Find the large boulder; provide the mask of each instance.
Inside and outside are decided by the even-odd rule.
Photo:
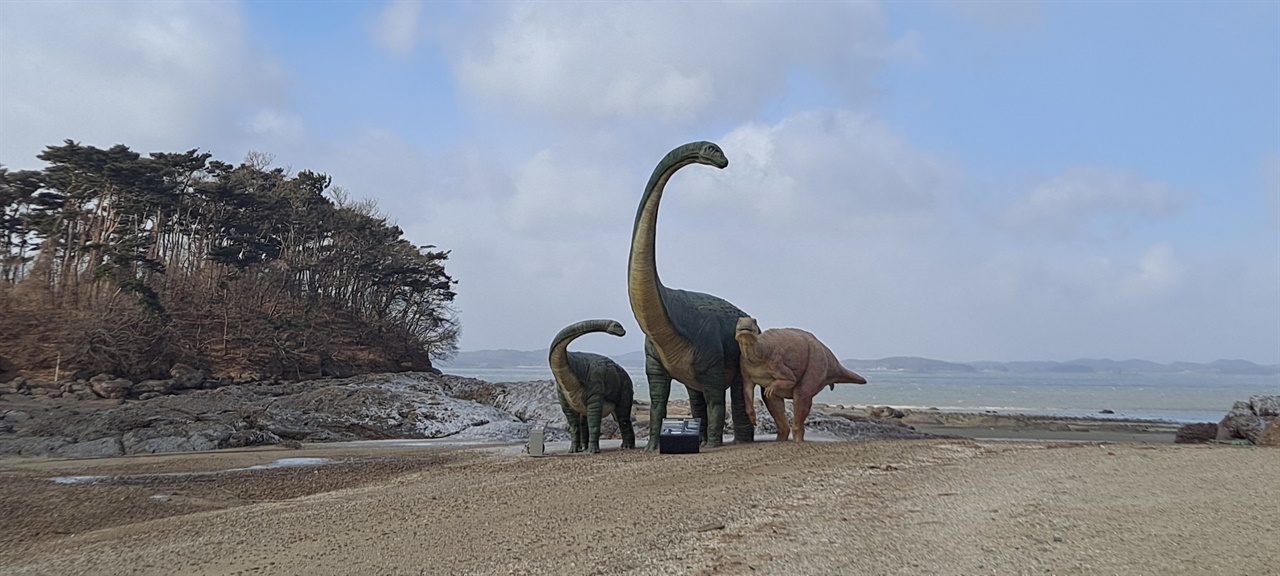
[[[1247,401],[1236,401],[1231,410],[1218,424],[1216,439],[1220,441],[1247,440],[1256,445],[1274,445],[1276,432],[1271,430],[1280,416],[1280,395],[1254,395]]]
[[[199,389],[203,387],[208,376],[205,372],[193,368],[184,364],[178,363],[173,366],[170,373],[172,383],[171,388],[174,390],[184,390]]]

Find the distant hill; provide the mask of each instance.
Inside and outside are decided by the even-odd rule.
[[[876,360],[865,360],[845,359],[840,362],[847,367],[855,371],[897,371],[920,372],[975,372],[979,370],[971,365],[954,363],[918,357],[889,357]]]
[[[892,371],[925,373],[948,372],[965,373],[986,372],[1033,373],[1200,373],[1254,375],[1280,375],[1280,365],[1261,365],[1245,360],[1218,360],[1208,363],[1175,362],[1170,364],[1163,364],[1137,359],[1118,361],[1107,359],[1078,359],[1065,362],[1045,361],[994,362],[988,361],[957,363],[919,357],[898,356],[872,360],[842,359],[842,364],[855,371]],[[546,365],[548,349],[532,351],[502,350],[486,350],[461,352],[447,362],[436,362],[440,367],[463,368],[511,368]],[[644,355],[642,351],[609,356],[624,367],[641,369],[644,365]]]

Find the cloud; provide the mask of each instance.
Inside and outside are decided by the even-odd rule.
[[[542,150],[516,170],[514,195],[507,206],[507,218],[512,231],[518,234],[560,241],[580,240],[607,229],[626,228],[629,222],[616,218],[625,212],[617,210],[613,200],[630,196],[631,187],[616,177],[616,168],[595,162],[584,164],[579,155]]]
[[[241,124],[243,131],[250,134],[278,140],[300,140],[305,133],[302,119],[298,115],[274,109],[263,109],[244,120]]]
[[[877,6],[869,3],[797,4],[695,2],[691,3],[567,3],[517,4],[500,19],[478,26],[455,54],[457,74],[461,87],[487,105],[508,114],[572,124],[640,121],[682,125],[707,117],[736,119],[752,116],[762,102],[784,91],[787,76],[797,66],[814,68],[837,80],[847,99],[866,99],[873,91],[873,72],[885,59],[911,51],[910,42],[898,47],[887,41],[887,26]]]
[[[1128,173],[1097,167],[1078,167],[1034,187],[1031,193],[1012,204],[999,218],[999,222],[1008,230],[1035,236],[1058,238],[1071,238],[1083,232],[1098,232],[1088,228],[1111,223],[1112,229],[1103,233],[1124,234],[1127,230],[1122,218],[1131,217],[1149,221],[1174,216],[1186,205],[1187,195],[1170,189],[1167,185]]]
[[[375,24],[370,28],[370,33],[374,42],[394,55],[399,56],[406,56],[411,53],[417,42],[419,30],[419,21],[422,10],[422,4],[416,0],[392,0],[387,2]]]
[[[773,124],[749,123],[732,130],[720,142],[731,162],[724,175],[703,171],[694,172],[690,195],[695,201],[732,206],[754,225],[768,226],[805,234],[826,230],[838,230],[859,226],[881,229],[900,225],[904,219],[933,218],[943,208],[947,180],[953,176],[945,163],[917,149],[872,115],[844,110],[821,110],[798,113]]]
[[[232,3],[19,2],[6,3],[0,25],[0,98],[0,162],[14,166],[37,167],[36,153],[67,138],[102,147],[123,143],[141,151],[205,148],[221,138],[233,138],[243,119],[281,97],[284,79],[271,62],[252,47],[241,15]]]

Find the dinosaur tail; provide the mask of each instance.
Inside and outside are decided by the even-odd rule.
[[[834,390],[834,384],[839,383],[864,384],[868,383],[866,379],[860,375],[840,365],[841,373],[840,377],[831,384],[831,389]]]

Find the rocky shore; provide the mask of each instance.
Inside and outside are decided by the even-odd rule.
[[[132,382],[107,375],[57,384],[19,377],[0,389],[0,456],[87,458],[279,445],[297,448],[301,444],[386,439],[440,439],[517,443],[526,442],[533,427],[544,427],[549,442],[568,438],[552,381],[491,383],[484,380],[424,372],[388,373],[290,383],[272,382],[235,382],[211,379],[202,372],[178,365],[169,379]],[[955,413],[928,410],[908,412],[885,406],[816,405],[806,426],[816,439],[857,440],[945,437],[1102,441],[1174,442],[1180,426],[1165,422]],[[1265,445],[1277,437],[1275,422],[1280,400],[1275,397],[1257,397],[1241,403],[1219,424],[1183,430],[1184,441],[1244,441]],[[770,440],[777,431],[767,411],[759,409],[756,437]],[[637,402],[634,413],[640,437],[648,432],[648,403]],[[688,416],[687,402],[672,402],[671,416]],[[606,418],[602,437],[617,438],[617,424]]]
[[[429,373],[374,374],[342,379],[317,380],[294,383],[231,383],[209,380],[198,373],[182,372],[170,381],[131,383],[107,376],[54,387],[29,380],[11,383],[5,394],[0,394],[0,456],[33,456],[86,458],[275,445],[296,447],[302,444],[359,440],[444,438],[501,442],[524,442],[533,426],[545,426],[548,441],[568,438],[552,381],[493,383],[477,379]],[[927,436],[899,422],[816,414],[810,417],[808,429],[835,439],[916,438]],[[647,433],[647,404],[637,403],[635,414],[641,438]],[[757,435],[771,436],[776,430],[766,411],[761,411]],[[607,418],[603,432],[605,438],[617,437],[616,423]],[[672,416],[688,415],[687,403],[677,402],[671,406]]]

